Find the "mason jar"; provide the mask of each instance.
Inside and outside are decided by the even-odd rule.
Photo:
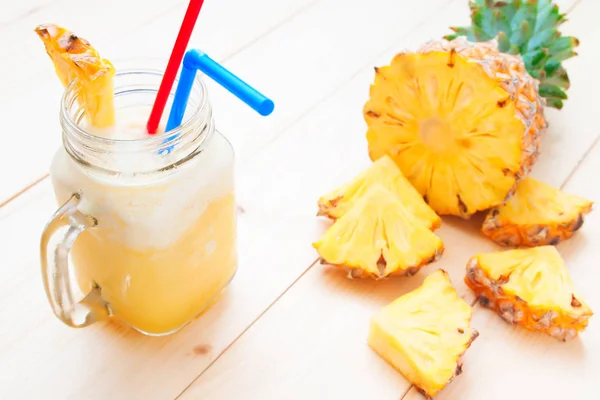
[[[133,68],[118,71],[114,78],[114,103],[117,123],[114,127],[98,130],[87,126],[74,81],[67,87],[61,100],[60,115],[63,142],[52,160],[50,175],[56,199],[60,206],[44,230],[41,241],[41,264],[46,293],[54,314],[70,327],[83,327],[107,318],[115,318],[148,335],[167,335],[183,327],[212,303],[233,277],[237,269],[235,188],[234,183],[234,155],[232,147],[225,137],[216,130],[206,88],[199,74],[195,79],[183,123],[177,128],[165,133],[147,135],[143,130],[162,78],[163,70]],[[167,103],[165,114],[171,109]]]

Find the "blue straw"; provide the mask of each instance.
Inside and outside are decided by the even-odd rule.
[[[263,116],[271,114],[274,108],[274,102],[260,93],[236,76],[201,51],[196,49],[190,49],[184,56],[182,69],[166,128],[167,132],[181,125],[197,70],[199,70],[228,90],[230,92]]]

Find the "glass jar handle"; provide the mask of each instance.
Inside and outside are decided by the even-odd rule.
[[[109,313],[106,302],[102,299],[100,289],[97,284],[92,284],[92,290],[79,302],[74,301],[70,283],[68,255],[78,235],[88,228],[96,227],[97,223],[96,219],[79,211],[78,206],[81,202],[82,192],[73,194],[65,204],[57,210],[43,232],[41,239],[41,257],[42,273],[45,291],[53,311],[56,316],[66,324],[72,327],[84,327],[108,317]]]

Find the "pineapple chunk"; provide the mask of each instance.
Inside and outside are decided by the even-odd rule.
[[[594,203],[583,198],[567,194],[558,189],[529,177],[521,180],[517,185],[516,192],[506,203],[491,210],[488,214],[482,226],[482,232],[497,243],[508,246],[529,246],[556,245],[561,241],[570,238],[583,225],[583,216],[591,212]]]
[[[386,155],[377,160],[367,169],[359,174],[352,180],[319,199],[319,215],[327,216],[333,219],[341,218],[366,192],[374,183],[380,183],[398,197],[408,210],[424,223],[427,227],[433,230],[439,228],[441,224],[441,219],[425,202],[422,197],[404,176],[393,160]]]
[[[463,300],[458,295],[445,271],[440,269],[428,276],[420,287],[398,298],[378,312],[371,320],[368,341],[370,347],[426,395],[432,397],[441,390],[456,376],[462,372],[462,365],[460,358],[478,335],[477,331],[470,326],[472,308]]]
[[[372,277],[377,279],[393,275],[413,275],[423,266],[437,260],[442,255],[444,248],[443,242],[414,216],[410,212],[399,200],[396,196],[380,184],[375,184],[340,218],[328,229],[319,241],[312,244],[321,256],[322,262],[348,269],[350,277]]]
[[[64,88],[75,79],[76,88],[79,92],[79,101],[91,126],[101,128],[113,126],[115,122],[115,117],[113,100],[114,96],[114,87],[113,78],[116,70],[110,61],[101,57],[88,41],[63,28],[53,24],[44,24],[36,27],[35,31],[41,39],[55,67],[56,72]]]
[[[519,249],[480,254],[471,258],[467,266],[465,281],[478,297],[480,304],[494,310],[507,322],[520,325],[530,330],[543,332],[559,340],[565,341],[576,337],[588,324],[589,318],[594,314],[577,291],[562,258],[554,246],[541,246],[527,249]]]
[[[474,43],[462,37],[451,41],[439,40],[428,42],[416,51],[397,54],[387,66],[375,69],[375,79],[370,88],[370,96],[363,109],[363,115],[368,127],[367,136],[370,159],[376,160],[387,154],[397,163],[404,175],[438,215],[454,215],[468,218],[474,213],[500,204],[513,192],[516,182],[528,173],[537,157],[540,137],[547,128],[542,100],[537,91],[536,81],[528,74],[520,57],[499,52],[495,41]]]

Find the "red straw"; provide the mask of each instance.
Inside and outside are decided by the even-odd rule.
[[[203,4],[204,0],[190,0],[190,2],[173,49],[153,106],[150,116],[147,123],[147,130],[149,134],[155,134],[157,130],[162,115],[170,92],[193,30],[201,8]]]

